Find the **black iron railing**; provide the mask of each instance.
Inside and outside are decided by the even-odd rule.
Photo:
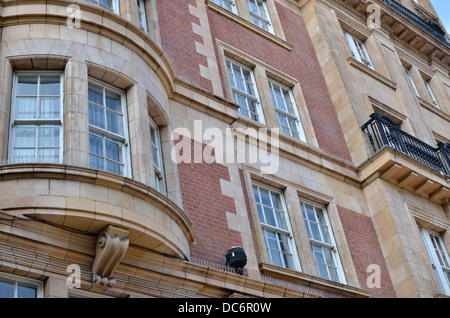
[[[400,152],[430,168],[446,175],[450,176],[450,144],[441,144],[436,148],[420,140],[405,132],[387,117],[379,114],[371,114],[371,119],[360,128],[367,134],[374,151],[377,152],[381,149],[386,146],[390,147],[399,152]]]
[[[433,21],[424,19],[415,13],[404,6],[397,0],[380,0],[385,4],[399,14],[406,18],[426,32],[442,43],[448,47],[450,47],[450,44],[446,37],[446,32],[437,24]]]

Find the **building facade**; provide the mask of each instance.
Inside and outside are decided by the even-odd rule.
[[[5,1],[1,2],[0,207],[0,297],[215,297],[450,297],[450,234],[450,183],[450,92],[449,63],[450,41],[429,1],[247,0],[147,0]],[[235,262],[244,253],[244,264]]]

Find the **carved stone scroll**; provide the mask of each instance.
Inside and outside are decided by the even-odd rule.
[[[99,285],[105,287],[113,287],[116,281],[112,276],[114,271],[125,255],[129,245],[129,241],[128,237],[129,231],[124,229],[109,225],[98,235],[96,246],[96,255],[92,266],[93,280],[94,285]]]

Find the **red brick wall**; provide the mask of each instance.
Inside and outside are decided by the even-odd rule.
[[[354,264],[356,268],[358,278],[362,288],[370,290],[372,298],[391,298],[396,296],[385,262],[377,237],[373,224],[370,218],[342,207],[338,207],[340,217],[344,230]],[[380,266],[381,272],[381,288],[368,288],[367,283],[367,279],[374,271],[367,272],[367,267],[372,264],[376,264]]]
[[[162,48],[171,63],[177,77],[183,80],[196,85],[208,91],[212,91],[212,86],[211,82],[200,75],[200,70],[199,65],[208,66],[207,58],[197,53],[195,46],[195,41],[203,44],[203,38],[193,32],[192,22],[196,24],[200,24],[199,19],[190,14],[188,4],[192,5],[196,8],[196,0],[158,0],[157,5],[161,34]]]
[[[219,265],[225,265],[225,254],[232,246],[242,246],[241,236],[239,232],[229,229],[226,217],[226,213],[236,213],[234,199],[223,195],[221,189],[220,180],[230,181],[229,171],[227,167],[221,164],[215,163],[210,164],[204,163],[194,163],[195,148],[203,152],[205,145],[191,140],[191,163],[180,163],[178,167],[183,204],[185,212],[192,223],[197,235],[197,243],[191,245],[191,257],[213,263]]]
[[[208,15],[213,39],[218,39],[283,72],[295,78],[299,81],[311,118],[313,126],[320,148],[330,154],[346,160],[351,161],[350,155],[325,81],[307,30],[302,17],[283,6],[277,3],[277,10],[288,43],[294,46],[291,52],[249,30],[248,29],[216,12],[209,10]]]
[[[276,3],[277,9],[287,41],[294,47],[291,52],[251,31],[237,23],[214,11],[207,9],[211,32],[214,45],[218,39],[254,57],[299,80],[311,118],[313,126],[320,148],[330,154],[346,160],[352,161],[330,97],[328,89],[302,17],[283,5]],[[196,6],[194,0],[179,1],[169,0],[158,0],[158,8],[163,50],[171,62],[177,77],[200,87],[205,90],[212,91],[212,83],[200,75],[199,64],[207,66],[206,57],[197,53],[195,49],[195,41],[203,43],[202,37],[192,32],[192,22],[199,24],[199,20],[189,13],[188,4]],[[219,64],[222,83],[229,78],[224,78]]]

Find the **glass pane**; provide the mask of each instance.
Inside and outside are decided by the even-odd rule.
[[[17,96],[37,96],[37,90],[38,76],[36,75],[20,75],[18,78]]]
[[[15,131],[15,147],[26,148],[35,147],[36,145],[36,127],[34,126],[16,126]]]
[[[316,262],[319,263],[326,264],[325,258],[323,254],[322,248],[321,247],[316,245],[312,245],[313,252]]]
[[[334,258],[333,257],[332,250],[328,248],[322,248],[322,250],[325,255],[326,262],[328,265],[335,266]]]
[[[31,163],[35,162],[35,149],[15,149],[14,152],[14,159],[13,159],[15,163]]]
[[[121,161],[120,158],[120,146],[115,142],[111,140],[107,139],[105,140],[105,144],[106,158],[119,162]]]
[[[257,203],[257,208],[260,221],[260,222],[265,224],[266,223],[264,215],[262,210],[262,206],[258,204]]]
[[[16,119],[36,119],[37,113],[37,98],[31,97],[33,98],[27,97],[18,97],[16,100],[17,106],[16,115]]]
[[[337,272],[337,268],[333,267],[328,267],[329,273],[331,277],[329,278],[334,281],[339,282],[339,277]]]
[[[60,98],[58,97],[41,97],[40,100],[40,119],[56,119],[60,117]]]
[[[330,280],[328,279],[330,279],[328,274],[327,267],[325,265],[321,264],[317,264],[318,272],[319,270],[319,276],[322,278]]]
[[[95,134],[90,133],[89,140],[90,138],[90,152],[96,154],[100,156],[103,156],[103,139],[102,137]]]
[[[98,170],[104,170],[104,159],[101,158],[93,155],[90,155],[90,168]]]
[[[265,188],[260,188],[260,196],[263,204],[269,206],[271,206],[271,203],[269,194],[268,190],[264,189]]]
[[[59,96],[60,94],[60,75],[41,75],[40,82],[40,95],[43,96]]]
[[[37,292],[35,287],[31,287],[25,286],[19,284],[18,286],[17,295],[18,298],[36,298],[36,294]]]
[[[117,114],[110,111],[106,111],[107,121],[107,130],[116,134],[121,135],[122,135],[122,116]]]
[[[2,281],[0,281],[0,298],[14,298],[14,283],[10,282]]]
[[[113,110],[113,111],[121,113],[120,99],[120,95],[114,92],[107,90],[106,91],[106,107],[109,109]]]
[[[37,129],[39,130],[38,143],[38,147],[59,147],[60,137],[60,130],[58,126],[41,126]]]
[[[266,224],[276,227],[277,225],[275,221],[274,212],[271,208],[265,207],[264,208],[264,212],[265,216]]]
[[[60,163],[60,159],[59,154],[60,156],[60,150],[58,149],[39,149],[38,152],[38,162],[53,163]]]
[[[95,84],[91,83],[89,83],[89,87],[88,96],[89,101],[97,104],[103,106],[103,88]]]
[[[322,241],[321,234],[320,235],[319,225],[316,223],[310,222],[311,231],[312,233],[312,237],[313,239],[318,241]]]
[[[94,105],[94,104],[89,103],[89,124],[100,128],[105,129],[104,109]]]
[[[106,171],[117,174],[121,174],[121,165],[107,160],[106,163]]]

